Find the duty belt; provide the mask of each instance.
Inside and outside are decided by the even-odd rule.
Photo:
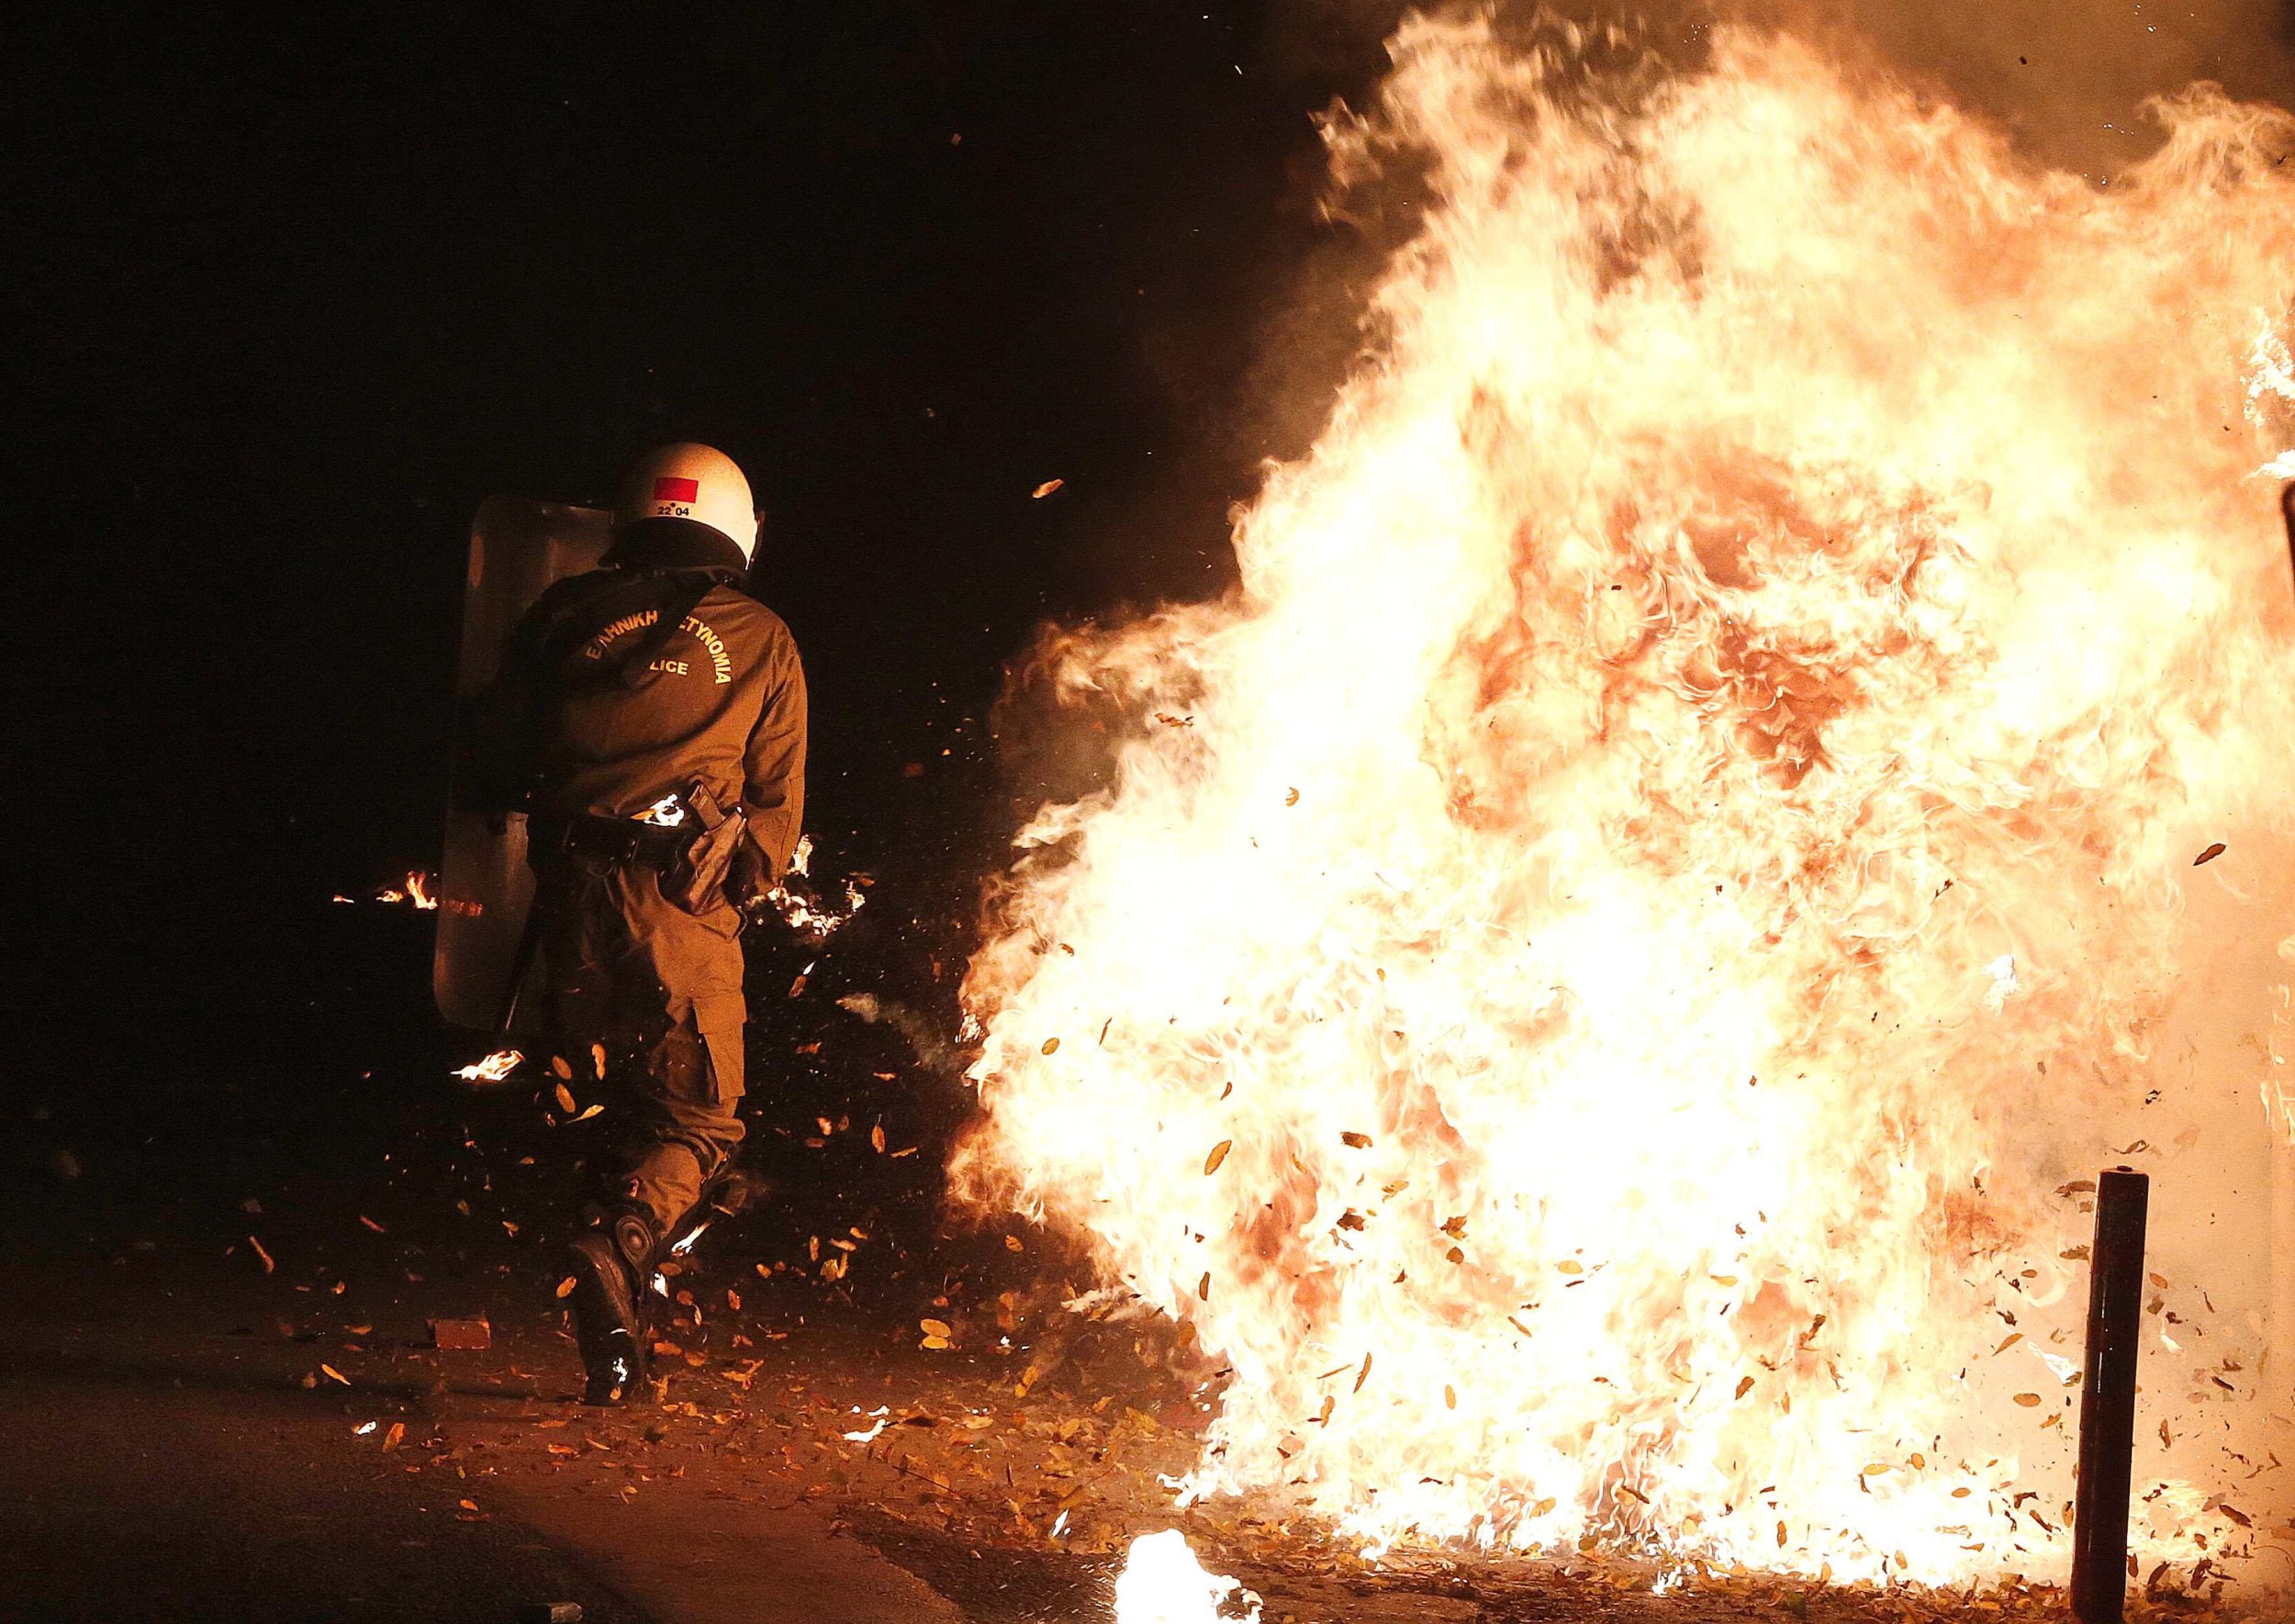
[[[638,822],[633,819],[580,813],[539,823],[535,830],[539,849],[626,865],[643,864],[657,868],[667,866],[693,835],[689,830]]]

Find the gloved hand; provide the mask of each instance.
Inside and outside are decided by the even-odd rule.
[[[746,913],[754,902],[772,888],[773,881],[769,865],[764,853],[750,840],[744,837],[733,852],[726,876],[725,888],[728,899],[735,908]]]

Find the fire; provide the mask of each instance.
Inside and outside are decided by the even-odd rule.
[[[1127,1551],[1125,1562],[1114,1584],[1115,1624],[1218,1624],[1230,1619],[1253,1624],[1261,1617],[1258,1598],[1232,1578],[1209,1574],[1195,1558],[1183,1534],[1175,1529],[1135,1539]]]
[[[2295,408],[2278,376],[2295,276],[2295,119],[2195,89],[2157,106],[2166,145],[2106,187],[2031,166],[1971,118],[1775,35],[1722,28],[1697,70],[1666,69],[1619,38],[1549,26],[1527,41],[1458,17],[1405,23],[1377,108],[1326,129],[1341,196],[1422,185],[1421,224],[1376,289],[1366,353],[1310,454],[1274,471],[1235,532],[1241,585],[1227,599],[1049,641],[1041,674],[1122,738],[1112,787],[1034,817],[965,985],[985,1116],[954,1166],[960,1196],[1060,1225],[1231,1372],[1189,1495],[1287,1492],[1367,1542],[1447,1540],[1931,1582],[2063,1571],[2087,1226],[2081,1181],[2149,1132],[2194,854],[2288,782],[2295,647],[2267,467],[2282,468]],[[2134,1535],[2148,1561],[2236,1552],[2242,1473],[2220,1458],[2171,1473],[2146,1457]],[[2146,1356],[2202,1361],[2146,1380],[2256,1392],[2255,1332],[2225,1318]],[[2176,1283],[2174,1320],[2200,1323],[2200,1291]]]
[[[524,1058],[521,1050],[507,1048],[491,1052],[480,1061],[455,1070],[453,1075],[465,1082],[477,1085],[490,1085],[507,1081],[521,1063]]]
[[[824,941],[849,922],[866,904],[867,898],[858,879],[849,876],[842,882],[843,906],[823,898],[812,883],[809,872],[813,847],[811,835],[801,835],[793,853],[787,876],[757,900],[758,911],[770,908],[801,939],[814,944]]]
[[[375,892],[372,900],[378,903],[410,906],[418,911],[434,911],[441,905],[433,890],[433,877],[420,870],[408,870],[404,888],[386,887]],[[339,904],[351,904],[354,899],[336,892],[331,900]]]

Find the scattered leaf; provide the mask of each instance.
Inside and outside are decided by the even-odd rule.
[[[1041,499],[1049,496],[1064,487],[1064,479],[1055,477],[1039,484],[1032,492],[1032,499]]]
[[[2193,863],[2195,868],[2205,864],[2222,855],[2227,848],[2224,843],[2217,842],[2211,844],[2198,855]]]
[[[1211,1149],[1205,1160],[1203,1170],[1206,1176],[1215,1173],[1232,1149],[1232,1139],[1221,1141]]]

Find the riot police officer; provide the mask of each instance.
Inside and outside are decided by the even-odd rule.
[[[534,981],[557,1055],[618,1088],[627,1123],[613,1182],[566,1259],[589,1403],[620,1402],[644,1371],[644,1296],[662,1252],[730,1170],[744,1131],[735,1109],[744,1089],[742,905],[785,873],[800,834],[807,730],[806,689],[797,648],[781,619],[741,590],[759,533],[747,480],[733,460],[703,444],[666,445],[637,464],[616,508],[614,539],[597,570],[554,584],[521,622],[499,672],[465,716],[456,799],[473,811],[526,811],[539,934]]]

